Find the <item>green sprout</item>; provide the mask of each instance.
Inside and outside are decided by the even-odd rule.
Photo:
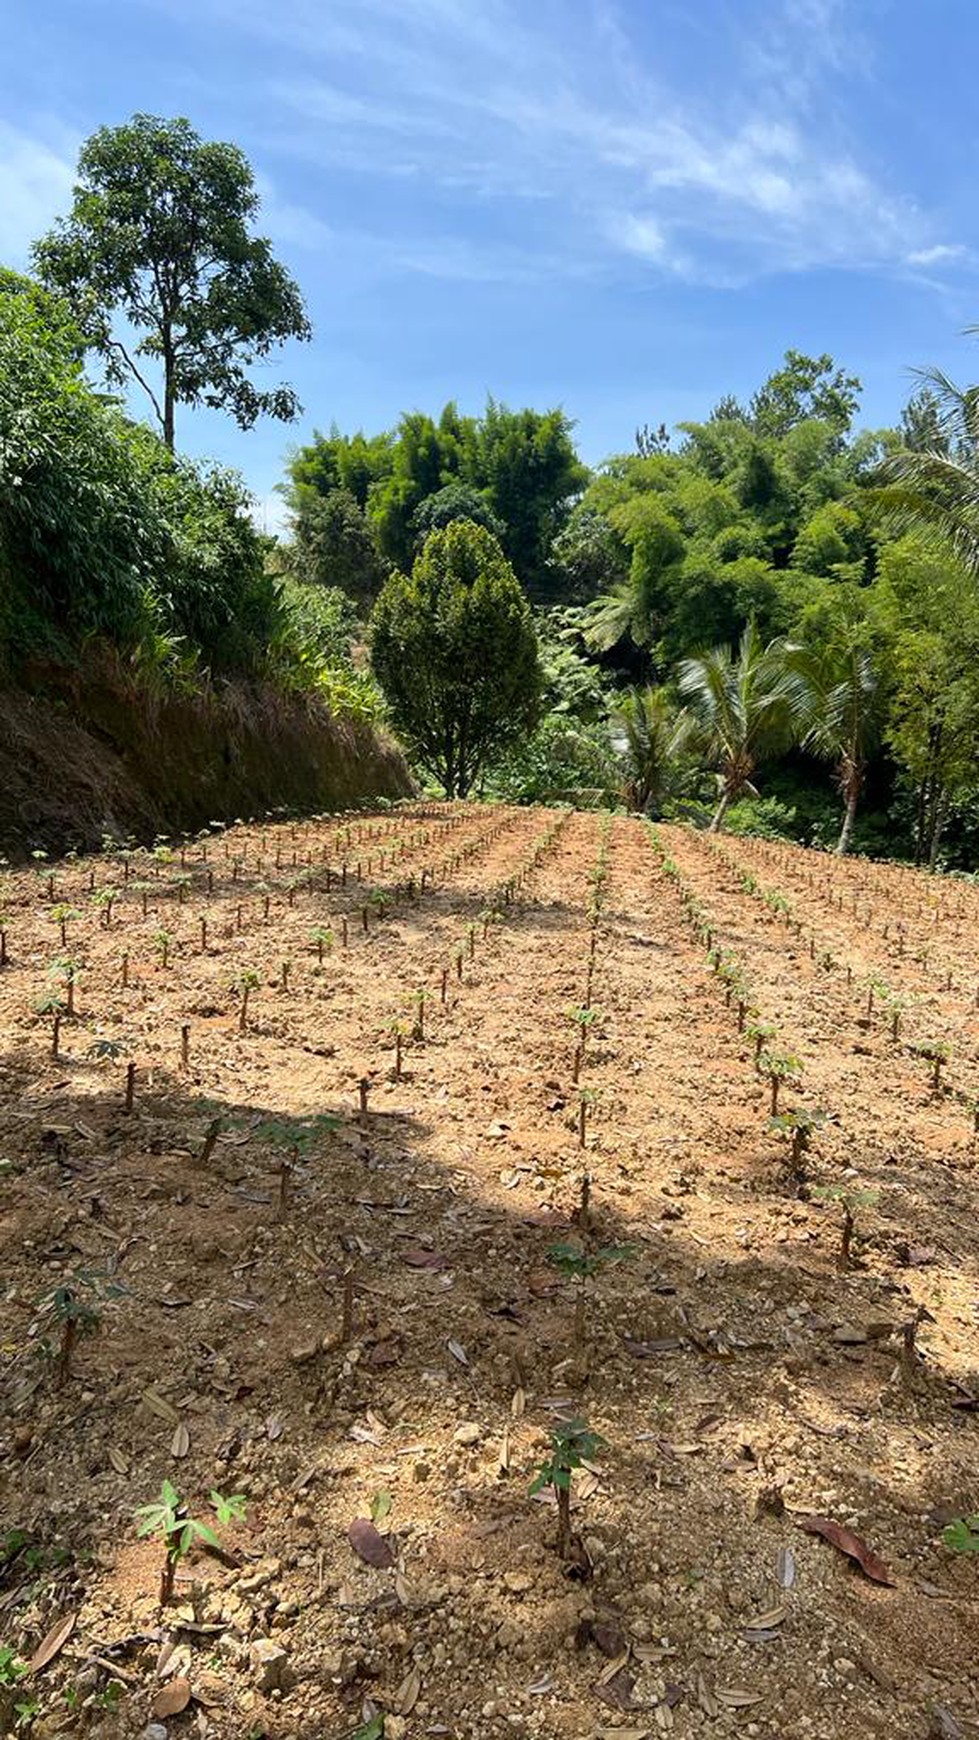
[[[73,1273],[42,1297],[40,1304],[42,1309],[60,1329],[61,1341],[58,1357],[58,1383],[63,1384],[70,1377],[72,1356],[78,1341],[82,1336],[95,1332],[101,1321],[101,1302],[123,1297],[126,1289],[97,1271]]]
[[[781,1114],[773,1114],[769,1120],[768,1128],[791,1139],[790,1166],[794,1178],[800,1185],[805,1182],[805,1164],[811,1145],[814,1133],[824,1125],[828,1116],[823,1110],[798,1107]]]
[[[160,1587],[160,1606],[164,1607],[172,1601],[177,1567],[197,1540],[210,1547],[218,1547],[219,1543],[212,1527],[188,1515],[185,1502],[169,1480],[164,1479],[158,1500],[135,1510],[139,1538],[160,1535],[165,1551]],[[247,1499],[241,1494],[225,1497],[216,1490],[211,1490],[209,1497],[219,1527],[244,1518]]]
[[[246,1031],[248,1024],[248,1010],[250,994],[259,987],[261,981],[258,972],[253,969],[245,969],[237,975],[232,984],[232,989],[240,994],[241,1001],[239,1013],[239,1031]]]
[[[595,1458],[605,1441],[581,1419],[560,1420],[550,1434],[550,1455],[538,1470],[530,1490],[532,1495],[548,1487],[553,1488],[558,1505],[558,1549],[561,1559],[567,1561],[572,1555],[572,1537],[570,1511],[570,1493],[573,1472]]]
[[[770,1111],[773,1118],[777,1115],[779,1092],[783,1082],[796,1082],[801,1072],[801,1064],[793,1054],[765,1051],[758,1057],[757,1066],[760,1073],[768,1077],[771,1089],[771,1100]]]
[[[856,1211],[861,1208],[874,1206],[879,1201],[879,1192],[873,1189],[857,1188],[842,1184],[815,1187],[812,1192],[814,1200],[837,1201],[841,1204],[844,1214],[838,1263],[843,1270],[852,1266],[851,1248],[856,1230]]]
[[[319,964],[323,963],[325,953],[333,949],[334,943],[334,933],[330,927],[315,927],[310,934],[310,939],[317,949],[317,956]]]
[[[942,1543],[951,1551],[957,1553],[979,1553],[979,1513],[956,1519],[942,1531]]]

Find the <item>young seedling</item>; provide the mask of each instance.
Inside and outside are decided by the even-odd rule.
[[[824,1201],[838,1201],[843,1209],[843,1219],[838,1260],[839,1266],[843,1271],[853,1267],[855,1260],[852,1255],[852,1246],[856,1233],[856,1214],[860,1208],[874,1206],[879,1199],[879,1192],[873,1189],[853,1188],[843,1184],[815,1187],[812,1193],[813,1199]]]
[[[250,994],[260,986],[260,976],[254,969],[246,969],[241,972],[233,982],[232,989],[237,991],[241,999],[239,1014],[239,1032],[246,1032],[248,1025],[248,1015]]]
[[[798,1059],[790,1054],[768,1051],[762,1053],[758,1059],[758,1069],[761,1074],[768,1077],[771,1091],[770,1113],[773,1118],[777,1115],[779,1094],[782,1084],[786,1082],[796,1082],[801,1072],[801,1066]]]
[[[558,1421],[550,1435],[550,1455],[539,1469],[530,1489],[532,1495],[548,1487],[554,1488],[558,1510],[558,1552],[564,1562],[573,1556],[570,1502],[572,1476],[574,1471],[593,1460],[604,1446],[604,1440],[581,1419]]]
[[[332,949],[334,945],[334,932],[328,927],[315,927],[310,934],[310,939],[316,948],[318,963],[323,964],[325,953]]]
[[[77,909],[62,903],[53,907],[50,916],[53,922],[58,923],[61,946],[67,947],[67,927],[69,923],[78,920],[81,915]]]
[[[746,1026],[746,1036],[754,1042],[754,1056],[756,1067],[760,1069],[763,1051],[770,1041],[776,1037],[777,1029],[773,1024],[756,1019]]]
[[[936,1096],[942,1092],[942,1068],[950,1060],[951,1048],[947,1042],[936,1040],[919,1044],[915,1047],[916,1053],[932,1065],[930,1084],[931,1090]]]
[[[957,1553],[979,1553],[979,1513],[956,1519],[944,1528],[942,1535],[942,1542],[948,1550]]]
[[[164,928],[154,934],[154,945],[160,958],[161,965],[164,971],[168,968],[170,950],[173,940],[172,934]]]
[[[86,1334],[94,1333],[101,1321],[101,1301],[122,1297],[126,1289],[95,1271],[74,1273],[44,1296],[41,1302],[42,1310],[56,1325],[60,1334],[60,1345],[57,1358],[57,1381],[60,1388],[70,1377],[73,1353],[79,1339]]]
[[[210,1525],[188,1515],[185,1501],[166,1478],[162,1483],[159,1500],[136,1509],[137,1535],[142,1538],[154,1535],[160,1536],[164,1551],[164,1561],[161,1573],[159,1602],[162,1609],[173,1600],[175,1578],[178,1566],[196,1541],[215,1548],[219,1547],[217,1536]],[[209,1496],[219,1527],[244,1518],[246,1506],[245,1496],[238,1494],[227,1497],[212,1489]]]
[[[630,1245],[604,1247],[589,1254],[578,1244],[561,1241],[547,1252],[548,1261],[568,1279],[576,1282],[576,1296],[574,1330],[575,1343],[583,1347],[586,1337],[585,1301],[586,1303],[586,1282],[606,1267],[630,1259],[634,1249]]]
[[[95,892],[92,897],[92,903],[101,910],[101,922],[104,928],[111,928],[113,908],[119,897],[119,889],[112,887],[104,887]]]
[[[423,1042],[425,1035],[425,1007],[427,999],[427,995],[424,989],[420,989],[416,994],[416,1012],[412,1035],[413,1039],[419,1042]]]
[[[806,1160],[810,1150],[814,1133],[825,1124],[827,1114],[821,1110],[799,1107],[784,1113],[770,1116],[768,1127],[775,1132],[788,1137],[791,1143],[789,1165],[793,1179],[799,1187],[806,1182]]]
[[[48,971],[48,977],[57,984],[64,986],[64,1002],[56,993],[49,1006],[53,1009],[63,1009],[64,1014],[70,1018],[75,1015],[75,987],[81,972],[80,962],[62,956],[54,961]]]

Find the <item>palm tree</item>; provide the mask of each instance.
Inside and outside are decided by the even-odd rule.
[[[718,832],[731,802],[743,794],[757,795],[751,779],[760,761],[797,741],[804,724],[806,691],[788,660],[789,647],[780,639],[765,645],[753,620],[744,629],[736,654],[726,645],[681,662],[678,674],[680,692],[687,697],[705,748],[717,771],[720,795],[708,831]]]
[[[684,751],[690,739],[692,721],[685,710],[676,708],[664,689],[648,686],[626,690],[612,714],[613,741],[624,757],[627,771],[626,798],[633,809],[656,815],[662,813],[663,800],[677,789]]]
[[[798,676],[803,687],[802,705],[811,720],[802,739],[803,747],[836,763],[837,779],[844,802],[844,816],[836,850],[842,856],[849,850],[869,756],[877,736],[881,696],[877,671],[869,651],[860,645],[856,633],[850,633],[819,658],[798,647],[790,651],[787,662]]]
[[[886,487],[876,492],[876,500],[899,530],[914,524],[927,525],[948,539],[972,575],[979,577],[979,388],[959,388],[940,370],[920,371],[931,413],[927,447],[903,447],[888,458],[883,469]]]

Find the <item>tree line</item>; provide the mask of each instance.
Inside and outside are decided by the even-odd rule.
[[[289,422],[300,409],[292,387],[258,388],[250,370],[283,342],[311,337],[301,292],[255,227],[260,205],[249,164],[235,145],[203,141],[187,121],[138,115],[121,127],[100,129],[82,149],[72,208],[35,247],[33,278],[0,278],[0,645],[9,669],[41,650],[67,652],[100,637],[166,682],[241,673],[319,685],[332,670],[365,708],[384,704],[423,774],[447,790],[676,809],[714,823],[964,863],[979,849],[976,392],[934,375],[920,386],[894,429],[859,429],[860,382],[830,358],[791,351],[745,403],[724,394],[701,422],[643,424],[626,450],[593,469],[582,463],[565,409],[511,408],[490,397],[481,413],[407,411],[390,430],[321,433],[291,453],[283,486],[289,531],[278,541],[259,537],[237,476],[192,464],[177,453],[178,408],[203,404],[225,410],[245,429],[266,413]],[[123,386],[145,395],[152,423],[137,422],[112,395]]]

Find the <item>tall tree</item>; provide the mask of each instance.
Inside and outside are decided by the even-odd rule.
[[[227,409],[243,429],[264,414],[291,421],[300,409],[294,391],[284,383],[263,392],[248,378],[247,369],[288,338],[309,339],[311,330],[297,285],[273,255],[269,241],[251,232],[260,201],[247,159],[234,144],[203,141],[187,120],[138,114],[122,126],[100,128],[81,148],[72,212],[34,247],[35,266],[43,282],[62,293],[71,305],[88,345],[103,357],[109,379],[120,386],[134,379],[149,396],[166,445],[173,450],[175,410],[178,403]]]
[[[448,797],[466,797],[482,770],[512,744],[531,732],[540,714],[541,673],[530,607],[496,539],[481,526],[460,519],[430,534],[408,577],[397,571],[385,583],[372,614],[372,662],[397,726],[423,768],[439,781]]]
[[[757,795],[752,779],[760,761],[789,747],[798,737],[802,726],[804,698],[796,676],[787,665],[785,644],[777,640],[765,645],[753,621],[745,628],[736,653],[726,645],[682,662],[678,673],[679,690],[688,700],[707,755],[717,771],[720,796],[708,830],[718,832],[731,802],[744,794]]]
[[[857,811],[871,753],[878,738],[882,700],[877,665],[856,627],[840,635],[820,657],[800,648],[790,651],[787,662],[800,676],[804,689],[802,704],[811,719],[803,737],[803,746],[834,763],[844,806],[844,814],[836,851],[844,856],[851,846]]]

